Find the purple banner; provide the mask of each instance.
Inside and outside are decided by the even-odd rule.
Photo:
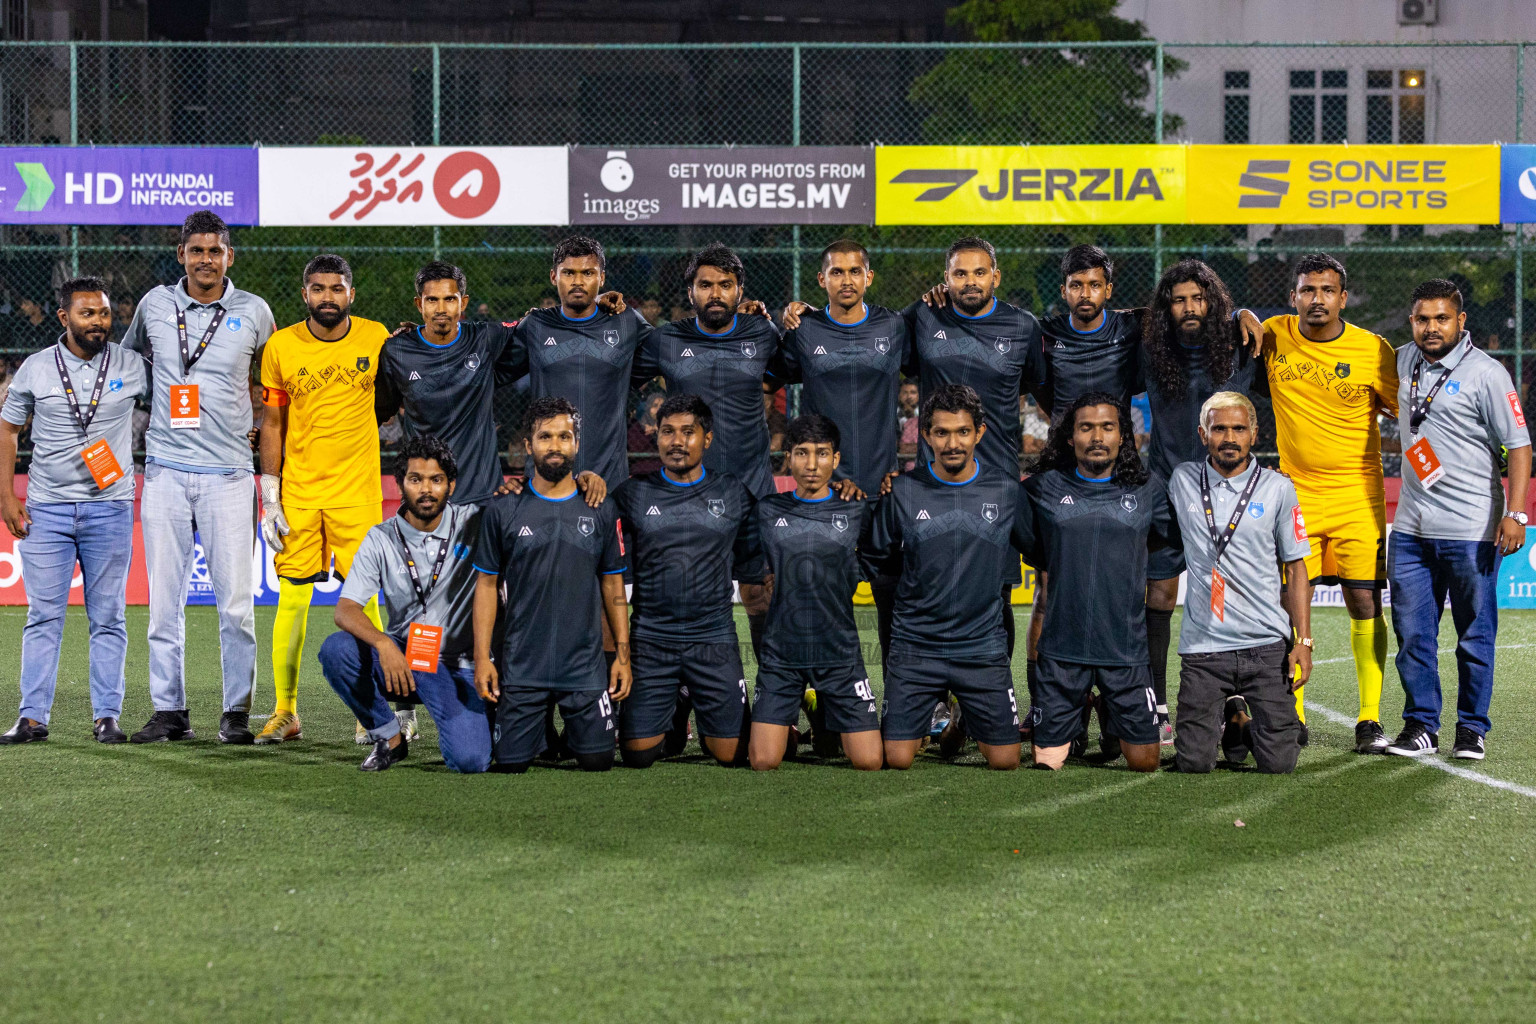
[[[254,148],[178,148],[0,147],[0,224],[94,225],[99,224],[148,225],[180,224],[189,213],[209,209],[231,224],[251,225],[258,221],[258,154]]]

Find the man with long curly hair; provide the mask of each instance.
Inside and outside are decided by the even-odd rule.
[[[1220,390],[1251,394],[1257,365],[1242,340],[1229,292],[1217,274],[1201,260],[1184,259],[1166,270],[1159,281],[1151,304],[1141,321],[1142,363],[1152,416],[1149,462],[1152,471],[1169,480],[1175,466],[1205,457],[1199,436],[1201,404]],[[1167,667],[1173,611],[1177,602],[1179,577],[1186,567],[1181,549],[1163,548],[1151,554],[1148,565],[1147,624],[1151,669],[1163,741],[1171,740],[1167,706]]]
[[[1181,544],[1177,524],[1169,508],[1166,479],[1145,469],[1134,445],[1129,407],[1106,392],[1089,392],[1073,402],[1053,431],[1036,473],[1025,482],[1032,540],[1025,559],[1051,576],[1039,645],[1033,736],[1035,766],[1059,770],[1082,727],[1082,709],[1090,689],[1098,689],[1101,722],[1107,736],[1117,739],[1129,765],[1136,771],[1155,771],[1159,760],[1159,726],[1149,666],[1145,608],[1147,551]]]

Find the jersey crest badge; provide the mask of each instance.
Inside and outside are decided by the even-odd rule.
[[[356,369],[360,372],[366,372],[369,368],[371,364],[370,357],[366,356],[361,356],[356,359]]]
[[[646,514],[647,516],[656,515],[660,515],[658,507],[653,505],[648,508]]]
[[[1138,501],[1135,494],[1126,494],[1121,497],[1120,502],[1121,506],[1128,512],[1134,512],[1138,507]]]
[[[1265,511],[1265,505],[1261,502],[1251,502],[1248,507],[1248,514],[1255,519],[1261,519]]]
[[[788,525],[786,519],[780,516],[775,523],[775,527],[784,527]]]
[[[1007,338],[996,338],[994,344],[997,351],[1001,354],[1007,354],[1011,349],[1011,339]]]
[[[529,537],[533,536],[531,529],[525,525],[520,530],[518,534],[519,537]]]
[[[994,503],[986,503],[982,505],[981,512],[982,518],[989,523],[994,522],[999,518],[999,506]]]
[[[604,330],[602,334],[602,339],[607,346],[611,347],[617,347],[621,336],[617,330]]]
[[[480,364],[479,356],[470,356],[465,363],[466,368],[472,371],[477,370]]]
[[[418,372],[413,370],[409,375],[408,380],[420,380],[421,378]]]
[[[544,346],[551,347],[556,345],[555,339],[551,336],[545,338]]]
[[[874,340],[874,348],[880,354],[884,355],[889,351],[890,345],[889,337],[881,337]]]
[[[237,316],[226,317],[225,323],[226,329],[232,332],[238,331],[242,325],[242,318]]]
[[[916,521],[921,521],[930,520],[930,517],[926,509],[921,509],[916,517]]]
[[[120,378],[109,381],[108,387],[111,392],[118,392],[122,390],[123,384],[122,380]]]
[[[834,514],[832,517],[832,523],[835,529],[841,532],[848,530],[848,518],[846,514]]]
[[[718,518],[723,516],[725,511],[725,504],[723,499],[707,499],[707,507],[710,514]]]
[[[1351,364],[1344,362],[1337,362],[1335,368],[1335,372],[1339,378],[1347,378],[1351,372]]]
[[[740,346],[740,350],[744,357],[751,358],[755,357],[757,350],[755,342],[747,341],[743,341]]]
[[[591,536],[595,531],[595,520],[591,517],[582,516],[578,520],[578,530],[581,535],[586,536]]]
[[[814,349],[813,355],[826,355],[828,354],[824,346],[819,345]]]
[[[1453,395],[1459,393],[1460,387],[1460,382],[1455,380],[1449,380],[1444,386],[1444,390],[1447,395]]]

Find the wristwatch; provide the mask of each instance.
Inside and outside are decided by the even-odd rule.
[[[1311,650],[1314,646],[1314,641],[1312,637],[1305,637],[1298,640],[1299,644]]]
[[[1505,512],[1505,517],[1515,520],[1519,525],[1526,526],[1529,520],[1528,515],[1522,511],[1509,510]]]

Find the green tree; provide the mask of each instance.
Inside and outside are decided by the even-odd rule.
[[[1143,24],[1115,16],[1116,0],[965,0],[947,13],[949,22],[977,42],[1048,42],[1063,46],[1035,49],[1001,48],[954,49],[912,85],[908,99],[924,113],[923,132],[927,142],[938,144],[1040,144],[1141,143],[1155,141],[1155,117],[1146,102],[1152,91],[1156,52]],[[1072,47],[1077,42],[1146,42],[1140,47]],[[1164,132],[1177,129],[1182,119],[1164,114]],[[1182,69],[1182,62],[1165,59],[1165,76]]]

